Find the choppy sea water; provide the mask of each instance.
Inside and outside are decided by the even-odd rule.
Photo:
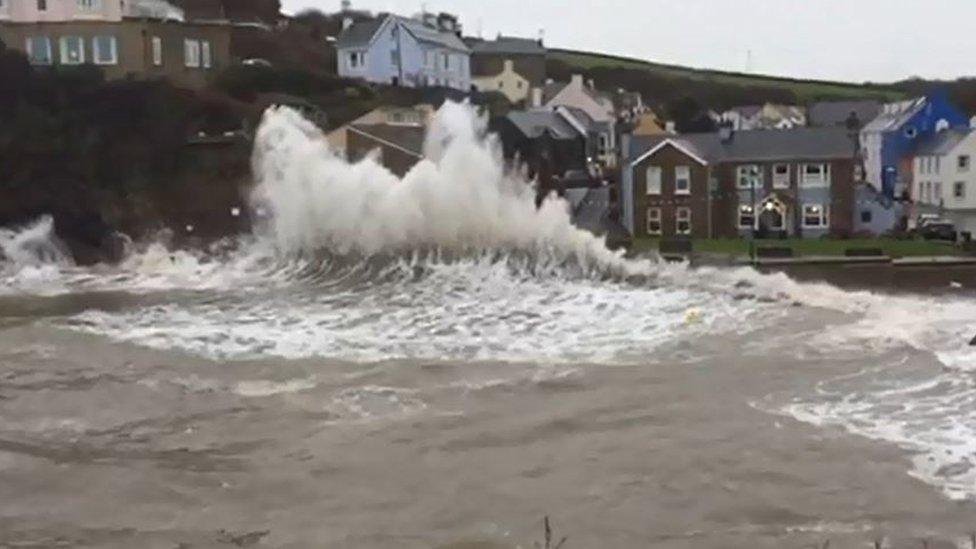
[[[404,218],[389,220],[382,188],[352,186],[369,180],[370,164],[348,166],[313,148],[300,121],[274,116],[260,146],[267,170],[258,197],[276,217],[266,232],[196,252],[143,246],[119,266],[73,267],[50,238],[50,222],[0,232],[0,489],[0,543],[16,546],[174,547],[179,546],[360,547],[527,547],[540,538],[539,520],[547,514],[575,547],[795,547],[829,540],[852,547],[878,537],[964,539],[976,500],[976,352],[968,344],[976,328],[976,297],[966,292],[857,292],[743,269],[703,269],[623,259],[569,226],[565,212],[553,205],[536,211],[531,197],[501,183],[479,198],[483,211],[430,195],[423,181],[461,179],[474,163],[491,161],[490,145],[451,130],[440,160],[399,182],[395,201]],[[365,227],[331,209],[340,198],[385,221]],[[429,245],[403,248],[402,233]],[[513,210],[529,220],[511,227]]]

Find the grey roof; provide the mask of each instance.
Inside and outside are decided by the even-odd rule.
[[[670,140],[710,163],[728,162],[768,161],[802,159],[807,160],[824,160],[854,157],[855,139],[850,136],[845,128],[803,128],[783,130],[758,130],[734,132],[729,140],[723,141],[719,133],[708,133],[635,137],[631,141],[630,159],[635,160],[665,140]]]
[[[588,131],[598,130],[596,121],[585,111],[577,107],[567,106],[563,106],[570,116]]]
[[[963,140],[973,131],[968,129],[966,130],[948,130],[939,132],[928,138],[917,147],[916,155],[945,155],[949,153]]]
[[[878,101],[865,100],[863,101],[826,102],[815,103],[810,106],[808,112],[808,123],[812,126],[845,126],[848,119],[852,113],[856,115],[862,127],[875,119],[881,111],[881,105]]]
[[[353,47],[367,47],[372,41],[375,36],[388,20],[392,19],[419,41],[437,45],[458,51],[469,52],[469,48],[456,34],[431,27],[418,20],[394,15],[356,22],[340,34],[336,42],[336,48],[341,49]]]
[[[543,102],[548,103],[566,87],[570,84],[567,82],[547,82],[543,88]]]
[[[546,49],[536,40],[524,38],[500,36],[495,40],[474,40],[470,42],[471,47],[474,54],[484,54],[488,55],[501,54],[530,55],[546,55]]]
[[[355,124],[349,127],[376,140],[389,142],[419,157],[423,157],[423,148],[426,130],[422,127],[418,126],[397,125],[391,124]]]
[[[869,132],[885,132],[898,129],[924,108],[928,100],[924,97],[914,99],[895,103],[886,104],[882,108],[882,112],[873,120],[864,127],[864,131]]]
[[[605,235],[612,239],[628,238],[629,233],[611,215],[611,203],[609,186],[584,189],[566,189],[566,197],[571,204],[572,221],[577,227],[591,232],[599,236]]]
[[[368,45],[385,22],[385,18],[374,18],[355,22],[348,28],[342,31],[336,42],[336,48],[363,47]]]
[[[561,116],[557,113],[549,110],[533,110],[529,111],[512,111],[506,117],[513,122],[526,137],[535,138],[541,136],[544,131],[548,130],[556,139],[573,139],[579,137],[579,133]]]

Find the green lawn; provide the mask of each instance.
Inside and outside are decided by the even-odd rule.
[[[847,248],[881,248],[887,256],[896,257],[955,255],[961,252],[950,243],[916,240],[880,239],[855,239],[845,240],[811,239],[755,240],[755,246],[792,247],[795,256],[843,256]],[[694,252],[741,256],[749,255],[749,239],[699,239],[694,241]],[[643,238],[634,240],[632,251],[637,252],[656,250],[658,246],[658,239]]]
[[[550,50],[549,58],[564,62],[583,71],[597,67],[617,67],[626,69],[645,70],[665,77],[690,79],[743,86],[760,86],[782,88],[794,91],[801,102],[811,101],[824,96],[855,99],[875,99],[883,101],[896,101],[904,98],[904,93],[881,86],[873,86],[851,83],[796,79],[763,75],[756,75],[686,67],[650,62],[595,53],[563,50]]]

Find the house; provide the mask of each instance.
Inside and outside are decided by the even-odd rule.
[[[410,87],[446,87],[464,91],[471,90],[470,49],[459,37],[460,31],[456,19],[446,14],[423,14],[418,20],[388,14],[372,19],[354,22],[351,18],[344,22],[344,29],[336,41],[338,73],[341,77],[359,79],[369,82]]]
[[[571,107],[583,112],[596,123],[604,126],[607,129],[598,136],[598,150],[597,159],[606,166],[611,167],[616,166],[616,152],[617,148],[616,129],[617,116],[615,107],[611,97],[596,90],[592,80],[585,84],[582,75],[572,75],[570,83],[560,83],[550,82],[543,88],[541,101],[546,108],[553,109],[560,107]]]
[[[920,214],[935,214],[954,221],[961,230],[976,232],[976,168],[972,165],[976,157],[976,130],[967,129],[945,130],[930,136],[919,144],[913,162],[913,175],[910,195],[912,202],[911,219],[916,220]]]
[[[859,129],[876,118],[881,110],[881,104],[877,101],[864,100],[860,101],[818,102],[808,106],[808,125],[814,127],[829,127],[833,126],[846,127],[855,127]]]
[[[506,58],[500,73],[487,76],[472,76],[472,86],[477,90],[483,92],[497,92],[502,94],[513,104],[526,102],[530,95],[531,86],[528,80],[516,71],[514,61]]]
[[[8,47],[23,51],[33,66],[65,67],[92,64],[100,67],[108,79],[131,78],[167,78],[178,86],[197,89],[207,86],[221,69],[230,63],[230,26],[222,22],[187,21],[181,9],[163,0],[128,0],[124,2],[101,0],[0,0],[0,38]]]
[[[968,128],[968,119],[948,99],[944,92],[929,96],[883,105],[880,114],[861,129],[860,140],[866,180],[891,198],[903,198],[912,187],[912,157],[919,143],[928,139],[940,129]]]
[[[359,117],[351,122],[329,132],[325,136],[331,150],[341,157],[346,157],[348,129],[352,126],[369,126],[378,125],[401,126],[411,126],[427,129],[435,111],[434,105],[426,104],[419,104],[411,107],[386,106],[375,109]]]
[[[788,129],[806,126],[806,113],[802,107],[767,103],[763,105],[742,106],[735,107],[724,112],[719,115],[719,123],[730,127],[736,131],[763,129]]]
[[[354,124],[348,127],[346,140],[347,146],[346,156],[349,161],[356,162],[371,154],[377,155],[377,161],[397,176],[402,177],[424,158],[423,147],[427,128],[420,126],[377,123],[379,124]]]
[[[471,71],[473,84],[480,91],[497,91],[506,95],[512,103],[526,102],[530,96],[530,89],[544,85],[546,72],[546,49],[540,40],[503,36],[499,35],[495,40],[467,39],[467,43],[471,48]]]
[[[725,238],[749,236],[816,238],[827,235],[849,235],[853,231],[854,203],[855,139],[843,128],[793,128],[795,129],[735,132],[728,129],[715,133],[629,137],[621,185],[622,218],[625,226],[634,236]]]

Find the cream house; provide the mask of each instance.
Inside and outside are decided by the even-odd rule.
[[[484,92],[496,91],[502,93],[513,104],[525,101],[530,97],[530,81],[515,71],[515,64],[513,60],[505,59],[501,73],[494,75],[472,77],[472,83],[477,90]]]
[[[976,131],[969,129],[957,130],[944,130],[934,135],[919,146],[913,161],[913,174],[911,196],[915,207],[912,221],[922,214],[938,214],[955,222],[961,230],[976,231],[976,167],[972,164],[976,158]]]

